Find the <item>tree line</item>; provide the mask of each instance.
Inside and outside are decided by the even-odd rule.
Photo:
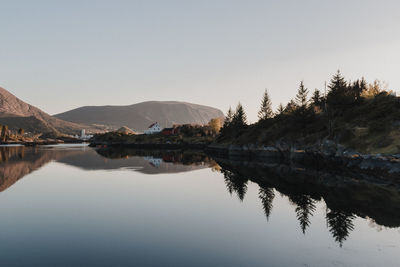
[[[310,91],[301,80],[295,98],[289,101],[285,106],[280,103],[276,111],[273,110],[270,96],[267,89],[264,92],[258,114],[258,124],[273,119],[280,119],[290,117],[294,119],[299,127],[304,126],[315,119],[316,116],[324,117],[329,134],[332,134],[333,126],[337,118],[342,116],[345,112],[354,107],[362,104],[365,99],[375,97],[382,93],[388,95],[393,94],[393,92],[387,90],[387,86],[383,83],[377,80],[370,84],[363,78],[353,81],[346,81],[339,69],[336,74],[332,77],[327,87],[328,91],[323,93],[316,88],[309,97]],[[226,135],[235,136],[248,127],[246,114],[240,101],[234,112],[230,107],[227,113],[223,126],[220,132],[222,136]]]

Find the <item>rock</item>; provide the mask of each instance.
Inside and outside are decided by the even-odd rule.
[[[345,147],[342,145],[338,144],[337,146],[337,150],[335,154],[336,157],[340,157],[344,155],[343,154],[345,151]]]
[[[335,156],[336,154],[337,149],[337,145],[331,140],[324,140],[321,147],[321,153],[326,156]]]
[[[343,157],[352,158],[357,158],[361,156],[360,153],[357,152],[352,150],[347,150],[343,152],[342,155]]]
[[[290,150],[290,146],[286,143],[282,141],[277,141],[279,142],[276,142],[275,146],[278,150],[283,151],[288,151]]]

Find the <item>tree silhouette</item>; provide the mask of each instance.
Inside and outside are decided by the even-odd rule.
[[[224,176],[224,180],[227,187],[229,193],[232,195],[233,192],[237,192],[236,193],[240,201],[243,201],[246,193],[247,191],[247,185],[248,179],[246,179],[238,174],[222,168],[221,172],[222,172]]]
[[[220,132],[223,136],[224,135],[228,134],[232,126],[233,115],[234,115],[231,107],[229,107],[229,109],[225,117],[224,121],[223,126],[220,130]]]
[[[359,80],[357,80],[350,85],[350,88],[351,94],[355,102],[359,102],[361,100],[361,96],[367,89],[367,83],[363,77]]]
[[[332,109],[337,112],[338,110],[342,110],[350,102],[352,102],[351,98],[353,97],[349,93],[348,87],[347,83],[339,70],[337,72],[332,78],[329,85],[328,86],[330,90],[327,96],[327,103],[330,109]]]
[[[247,124],[247,118],[243,107],[239,101],[236,110],[233,116],[232,123],[232,124],[235,129],[239,129],[245,127]]]
[[[285,109],[283,105],[281,104],[283,103],[280,103],[277,109],[277,113],[278,115],[282,115],[284,113]]]
[[[329,85],[328,86],[330,90],[330,94],[339,94],[343,93],[346,89],[347,87],[347,83],[341,73],[339,69],[337,72],[332,78]]]
[[[354,221],[355,217],[353,214],[347,212],[335,210],[329,210],[326,215],[327,224],[329,229],[335,240],[335,241],[339,243],[340,247],[342,247],[343,243],[347,238],[349,234],[354,228],[353,219]]]
[[[312,104],[317,107],[321,107],[323,102],[323,97],[321,95],[320,91],[317,89],[316,88],[311,99],[312,100]]]
[[[297,195],[293,195],[289,196],[289,200],[294,204],[296,205],[296,209],[295,210],[297,219],[298,219],[302,231],[304,235],[306,230],[310,225],[310,217],[312,217],[316,207],[315,203],[317,202],[310,197],[311,196],[300,194]]]
[[[265,90],[261,104],[261,107],[258,113],[258,116],[259,120],[265,120],[273,117],[272,104],[267,89],[265,89]]]
[[[309,89],[305,88],[303,80],[302,82],[301,80],[300,85],[298,91],[296,95],[296,102],[299,107],[303,109],[307,108],[308,100],[307,101],[308,90]]]
[[[259,198],[261,199],[263,207],[264,212],[268,220],[273,207],[273,200],[275,196],[275,194],[273,188],[265,188],[261,187],[259,190]]]
[[[233,117],[233,113],[231,107],[229,107],[227,114],[225,118],[223,127],[227,127],[231,124]]]

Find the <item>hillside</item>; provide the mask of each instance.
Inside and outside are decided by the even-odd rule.
[[[76,123],[108,126],[116,129],[125,126],[137,131],[144,131],[152,123],[158,121],[162,127],[170,127],[174,124],[207,124],[212,118],[223,117],[223,113],[218,109],[206,106],[183,102],[165,101],[150,101],[126,106],[88,106],[82,107],[69,111],[55,115],[56,118]]]
[[[251,144],[278,147],[284,150],[295,149],[299,150],[322,151],[329,153],[341,153],[345,150],[353,150],[367,154],[400,154],[400,99],[391,91],[386,90],[378,81],[368,85],[363,79],[348,83],[339,71],[331,80],[326,98],[317,89],[309,100],[307,96],[308,91],[301,82],[296,98],[288,103],[285,107],[281,106],[276,113],[271,112],[270,101],[264,101],[265,105],[266,116],[253,124],[247,125],[243,109],[240,105],[233,115],[228,117],[216,141],[220,144]],[[263,98],[269,100],[267,93]]]
[[[57,135],[61,133],[72,134],[78,133],[83,128],[87,128],[86,126],[61,120],[62,119],[55,118],[39,109],[23,101],[15,96],[5,89],[0,87],[0,124],[7,125],[11,129],[16,130],[22,127],[26,132],[41,133],[51,133]]]

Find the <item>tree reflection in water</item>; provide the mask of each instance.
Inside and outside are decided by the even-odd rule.
[[[297,194],[295,195],[289,195],[289,199],[292,204],[296,205],[296,209],[295,210],[297,219],[298,219],[303,234],[305,234],[306,229],[310,226],[310,217],[312,217],[314,212],[316,208],[316,200],[314,200],[308,195],[301,194]]]
[[[264,212],[265,215],[267,219],[268,221],[273,207],[273,201],[275,196],[274,189],[272,188],[266,188],[260,187],[259,192],[259,198],[261,199],[262,205]]]
[[[396,188],[361,182],[348,176],[341,176],[337,174],[323,173],[316,171],[282,165],[273,166],[218,159],[217,162],[220,166],[220,170],[223,176],[229,194],[236,193],[242,202],[248,189],[248,182],[251,181],[260,185],[258,194],[265,216],[269,220],[273,206],[274,198],[277,192],[282,196],[287,196],[291,204],[295,206],[295,213],[303,235],[311,226],[311,219],[316,210],[317,204],[323,200],[326,205],[326,215],[327,227],[333,238],[341,247],[354,229],[354,219],[358,216],[363,218],[368,217],[376,223],[389,227],[400,227],[400,218],[398,213],[400,206],[400,191]]]
[[[291,204],[295,205],[295,213],[303,235],[311,226],[311,219],[316,210],[317,202],[324,201],[326,205],[326,220],[328,229],[335,240],[341,247],[354,229],[354,221],[356,217],[368,217],[378,225],[390,227],[400,227],[400,190],[398,186],[392,184],[388,186],[378,179],[378,183],[364,182],[365,179],[358,179],[347,172],[345,174],[325,172],[311,168],[300,168],[282,164],[260,164],[222,159],[214,159],[205,153],[197,151],[161,151],[126,149],[102,149],[98,150],[86,149],[63,150],[55,149],[15,147],[2,147],[0,151],[0,192],[5,190],[26,175],[52,161],[57,161],[84,169],[118,169],[133,166],[150,168],[143,158],[148,156],[160,158],[168,168],[158,168],[156,173],[165,172],[180,172],[209,167],[213,172],[221,172],[228,192],[237,195],[240,201],[244,201],[248,188],[249,180],[259,185],[258,195],[267,221],[271,216],[275,195],[287,196]],[[146,169],[148,173],[153,173],[153,169]],[[366,179],[371,182],[375,179]]]
[[[339,243],[340,247],[342,247],[343,243],[347,238],[352,230],[354,230],[354,226],[353,221],[354,220],[356,216],[348,212],[337,210],[328,210],[326,216],[327,224],[329,228],[329,230],[333,236],[335,240],[335,241]]]
[[[236,193],[240,201],[243,201],[246,193],[247,191],[247,184],[248,180],[237,174],[228,170],[221,169],[221,173],[222,172],[224,176],[224,180],[227,187],[229,193],[232,195],[233,192],[237,192]]]
[[[218,161],[216,162],[205,154],[197,152],[163,151],[150,151],[126,149],[120,150],[107,149],[105,150],[98,150],[98,153],[106,157],[115,158],[137,156],[155,156],[162,159],[167,162],[172,161],[176,164],[195,165],[207,163],[213,171],[222,172],[227,190],[231,195],[236,194],[240,201],[243,201],[248,190],[248,182],[253,181],[259,185],[259,189],[258,196],[261,201],[262,208],[268,221],[270,217],[273,207],[273,203],[275,196],[275,189],[283,196],[287,196],[291,204],[295,206],[295,212],[302,233],[306,235],[306,231],[311,225],[311,218],[316,210],[316,204],[322,200],[324,192],[323,188],[314,189],[315,185],[310,185],[316,193],[310,195],[307,183],[302,183],[299,187],[299,181],[302,177],[295,173],[285,173],[284,179],[274,172],[282,169],[276,168],[258,168],[242,166],[234,162]],[[334,239],[341,246],[354,228],[353,220],[356,216],[353,213],[327,207],[326,219],[328,228]]]

